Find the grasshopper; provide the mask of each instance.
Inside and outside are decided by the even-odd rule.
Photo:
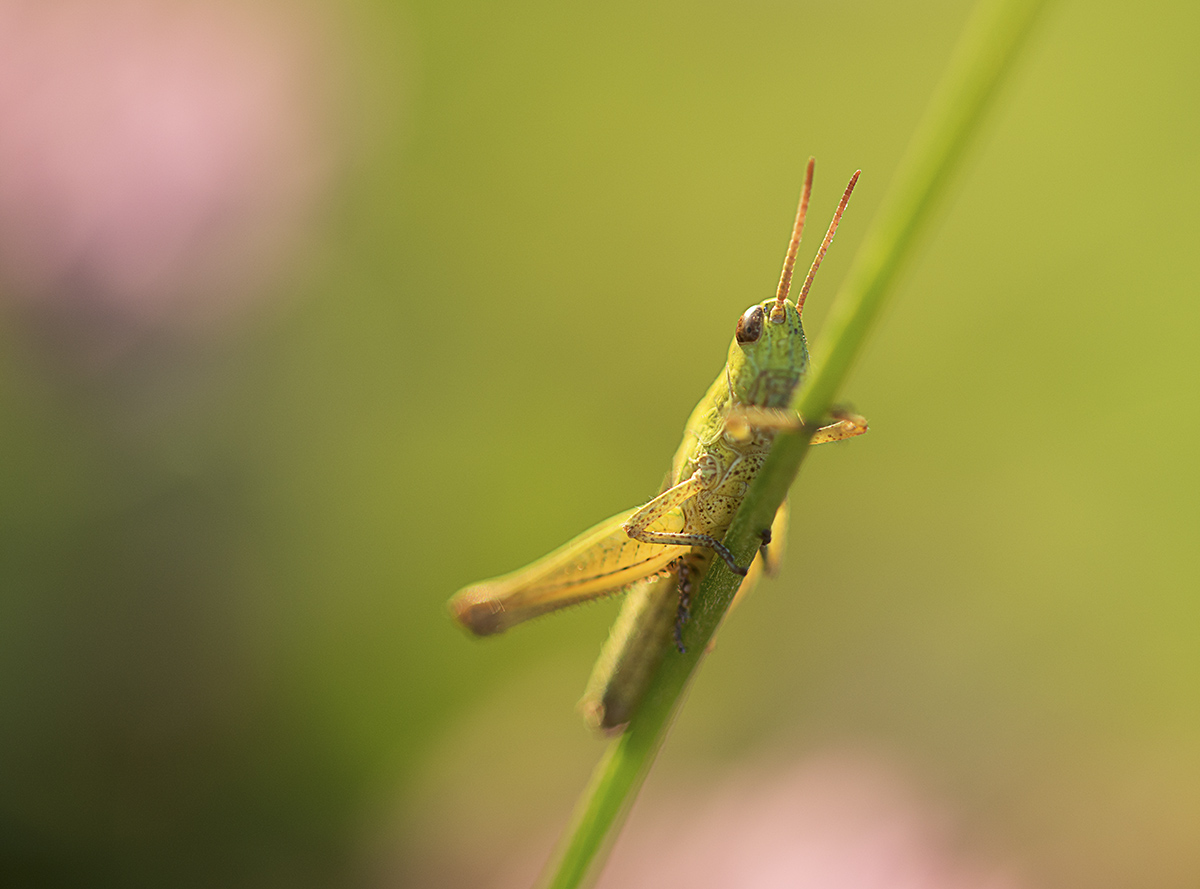
[[[750,484],[764,462],[778,430],[801,428],[805,421],[789,408],[794,392],[806,376],[809,358],[800,312],[860,173],[852,176],[794,304],[788,296],[812,187],[814,161],[810,158],[776,296],[747,309],[738,320],[725,366],[691,415],[661,492],[643,506],[614,515],[523,569],[461,589],[448,603],[456,621],[478,636],[491,635],[542,614],[627,589],[627,595],[580,704],[586,721],[598,730],[618,731],[632,716],[671,637],[681,652],[693,587],[716,555],[743,578],[734,604],[750,591],[763,565],[770,572],[778,562],[778,544],[768,553],[770,540],[783,541],[787,506],[781,506],[770,529],[763,529],[762,559],[753,559],[754,571],[739,565],[721,541]],[[813,431],[811,444],[842,440],[868,431],[865,419],[845,411],[834,411],[831,422]]]

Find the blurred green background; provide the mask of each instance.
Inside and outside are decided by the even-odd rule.
[[[603,749],[572,710],[618,603],[580,608],[480,643],[450,625],[444,602],[460,585],[523,565],[597,520],[654,494],[689,412],[721,365],[738,315],[774,291],[807,156],[818,157],[813,216],[823,226],[852,170],[865,173],[806,308],[813,339],[968,15],[971,3],[357,3],[304,6],[301,44],[316,49],[299,102],[324,152],[300,235],[254,301],[213,326],[146,320],[127,306],[90,314],[88,289],[68,274],[34,286],[10,274],[0,309],[0,845],[5,886],[469,886],[537,865]],[[871,749],[953,814],[965,843],[987,849],[1031,887],[1195,886],[1200,880],[1200,508],[1197,495],[1200,148],[1200,14],[1191,2],[1054,4],[1026,52],[842,395],[871,420],[870,436],[814,452],[796,485],[786,568],[736,612],[702,671],[645,792],[651,802],[770,756],[795,761],[820,751]]]

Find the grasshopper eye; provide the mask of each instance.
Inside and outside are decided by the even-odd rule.
[[[765,312],[761,306],[754,306],[747,310],[739,320],[736,328],[735,337],[738,343],[744,345],[752,343],[758,340],[762,334]]]

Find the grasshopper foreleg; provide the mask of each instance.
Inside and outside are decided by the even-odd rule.
[[[726,434],[734,441],[746,441],[756,431],[772,430],[779,431],[785,430],[792,431],[798,430],[805,425],[804,420],[796,413],[787,409],[762,407],[749,405],[736,405],[725,417]],[[836,407],[830,411],[830,417],[834,422],[818,427],[813,434],[809,444],[813,445],[842,440],[868,432],[868,425],[866,419],[844,408]]]
[[[830,410],[830,416],[835,422],[817,428],[809,444],[819,444],[842,440],[866,433],[868,429],[868,424],[865,418],[843,407],[836,406]]]

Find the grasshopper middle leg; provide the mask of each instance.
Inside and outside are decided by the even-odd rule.
[[[654,531],[649,528],[657,521],[698,493],[712,487],[718,479],[719,471],[715,460],[706,457],[691,476],[656,497],[633,514],[623,526],[629,537],[643,542],[676,545],[704,546],[716,552],[726,563],[733,573],[744,576],[748,569],[738,565],[732,553],[719,541],[711,535],[695,532]]]

